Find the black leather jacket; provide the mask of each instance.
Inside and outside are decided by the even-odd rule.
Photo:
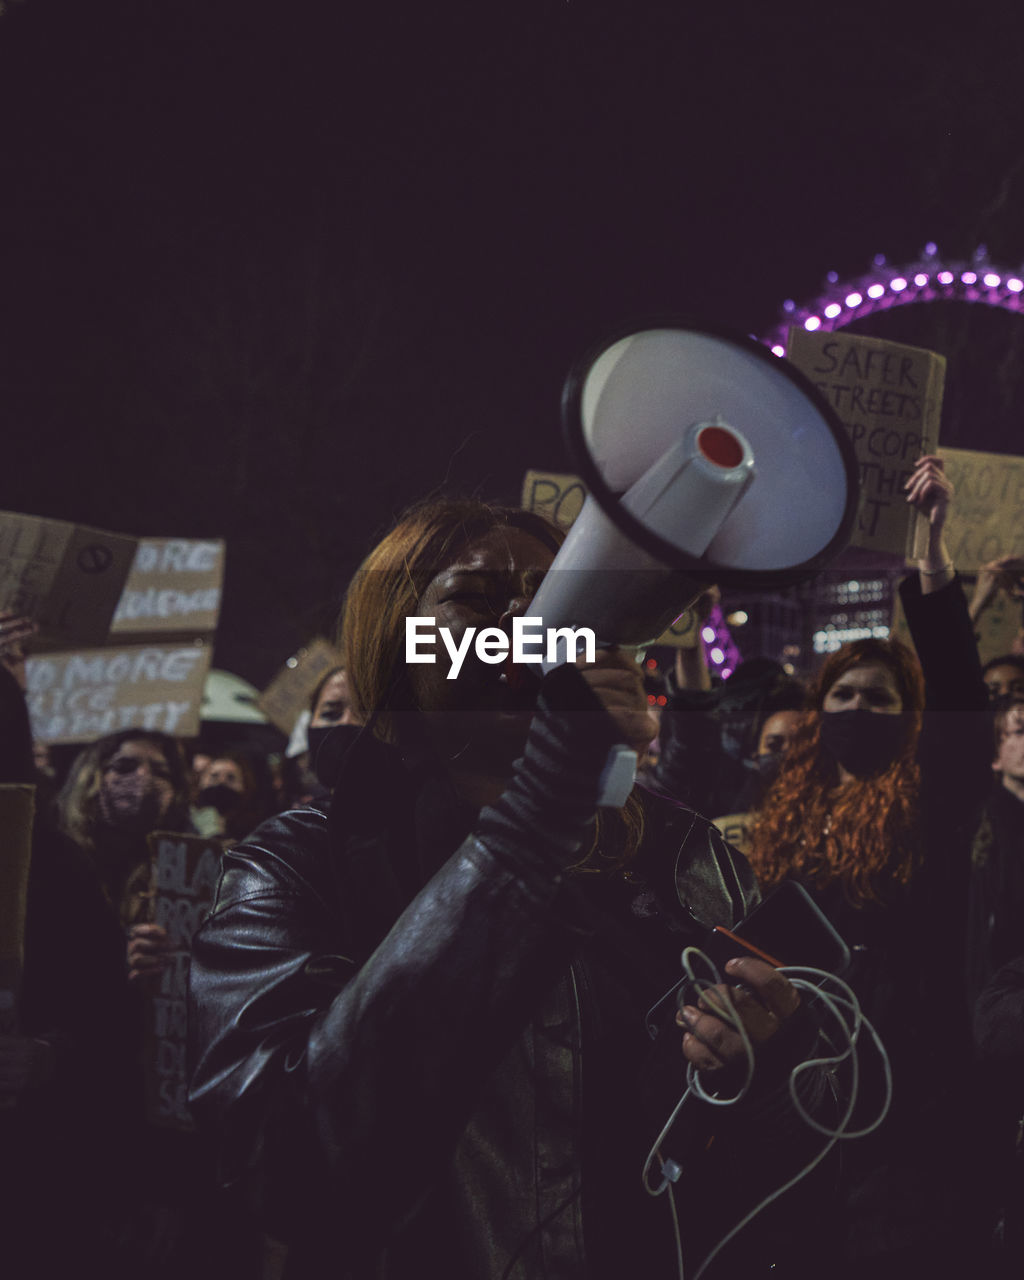
[[[644,1013],[678,978],[678,953],[703,924],[736,922],[758,897],[750,868],[702,817],[655,797],[647,803],[643,846],[630,878],[562,873],[587,838],[594,811],[593,778],[607,740],[559,742],[563,722],[541,714],[507,795],[479,815],[464,839],[465,816],[438,802],[442,784],[413,779],[395,762],[352,766],[330,816],[311,808],[274,817],[227,855],[215,908],[195,939],[191,971],[192,1103],[195,1117],[219,1142],[222,1182],[242,1186],[291,1245],[295,1274],[340,1277],[574,1277],[622,1274],[613,1255],[654,1259],[647,1229],[669,1240],[668,1208],[639,1189],[642,1158],[684,1085],[679,1035],[669,1000],[658,1065]],[[638,1085],[662,1072],[665,1089]]]

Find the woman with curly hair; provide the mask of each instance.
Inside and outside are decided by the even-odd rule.
[[[921,772],[917,754],[925,699],[924,677],[913,651],[898,640],[864,639],[847,644],[827,658],[806,695],[810,710],[801,720],[786,755],[784,770],[755,820],[753,857],[762,883],[770,885],[793,875],[823,892],[836,889],[853,908],[884,901],[887,883],[908,884],[919,853],[915,836],[919,815]]]
[[[928,515],[931,538],[918,575],[901,584],[901,596],[920,663],[900,641],[861,640],[845,646],[827,659],[809,691],[807,708],[779,775],[754,819],[748,856],[764,887],[795,877],[809,889],[850,945],[854,961],[848,979],[887,1047],[893,1070],[894,1108],[879,1135],[854,1148],[846,1173],[850,1253],[876,1277],[929,1267],[951,1274],[971,1253],[965,1211],[967,1021],[963,969],[971,843],[991,781],[987,695],[964,597],[942,537],[952,489],[937,458],[920,459],[908,485],[908,499]],[[868,1093],[880,1084],[866,1080]]]

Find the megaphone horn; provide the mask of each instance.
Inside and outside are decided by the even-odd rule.
[[[854,453],[842,424],[814,386],[792,366],[750,338],[669,324],[628,333],[604,344],[570,371],[563,394],[563,427],[575,467],[590,492],[529,610],[548,628],[591,628],[601,643],[636,646],[652,642],[710,583],[762,590],[791,585],[817,573],[847,545],[856,513],[860,487]]]

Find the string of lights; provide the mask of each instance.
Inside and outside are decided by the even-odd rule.
[[[969,261],[943,260],[935,243],[929,241],[917,262],[892,267],[883,254],[876,254],[871,270],[858,278],[843,281],[835,271],[828,273],[823,293],[801,304],[789,298],[782,305],[782,320],[759,338],[778,356],[785,356],[788,330],[801,324],[807,331],[834,331],[872,314],[898,306],[935,301],[956,301],[982,304],[1013,312],[1024,312],[1024,268],[1010,269],[989,263],[987,247],[980,244]]]

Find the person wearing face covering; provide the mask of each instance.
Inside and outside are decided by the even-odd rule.
[[[165,930],[150,921],[148,834],[156,830],[191,832],[188,777],[183,753],[177,740],[158,732],[130,729],[105,737],[87,748],[77,762],[59,799],[62,825],[88,855],[127,935],[128,976],[140,1007],[147,1007],[147,986],[158,977],[169,945]],[[124,1251],[151,1280],[249,1280],[258,1273],[258,1239],[247,1221],[215,1188],[212,1156],[196,1134],[147,1123],[130,1165],[137,1178]],[[153,1051],[151,1040],[143,1044],[142,1057]],[[125,956],[125,936],[121,937],[121,964]]]
[[[188,814],[189,792],[184,757],[176,740],[160,732],[129,729],[104,737],[86,748],[76,762],[57,800],[60,828],[83,849],[95,866],[106,893],[126,926],[132,922],[135,879],[149,859],[146,836],[154,830],[191,831]]]
[[[192,815],[193,822],[199,832],[232,843],[243,838],[275,809],[270,774],[265,759],[243,747],[230,747],[216,753],[201,772]]]
[[[908,500],[929,519],[928,555],[899,590],[918,656],[897,640],[859,640],[828,657],[809,691],[807,709],[782,768],[754,821],[748,857],[765,887],[793,877],[808,888],[850,946],[854,957],[848,979],[890,1053],[894,1092],[892,1111],[880,1131],[848,1152],[843,1178],[849,1275],[970,1274],[977,1261],[972,1185],[967,1046],[969,1042],[963,969],[971,842],[991,783],[991,732],[985,688],[965,598],[942,537],[952,489],[936,457],[920,459],[908,484]],[[868,1077],[861,1083],[868,1096],[878,1093],[882,1082]]]
[[[307,707],[293,731],[286,755],[287,768],[285,789],[293,806],[327,803],[341,769],[345,754],[362,734],[362,724],[353,711],[347,673],[344,665],[329,669],[314,688]]]
[[[362,729],[362,722],[353,709],[346,667],[337,667],[327,673],[314,690],[310,703],[311,717],[307,733],[310,766],[319,782],[329,796],[336,783],[347,751],[359,737]]]

